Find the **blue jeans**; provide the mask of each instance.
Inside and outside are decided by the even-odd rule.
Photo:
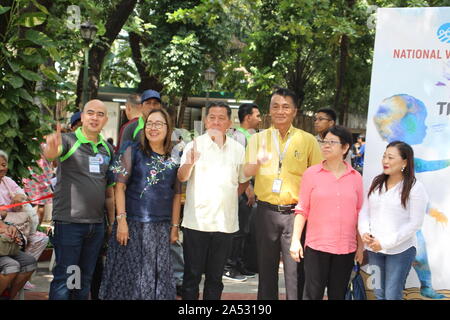
[[[412,266],[412,263],[416,254],[416,248],[411,246],[410,248],[398,254],[390,254],[376,253],[368,250],[368,256],[372,274],[372,277],[381,277],[375,280],[375,284],[374,293],[378,301],[379,300],[403,300],[403,291],[408,274]]]
[[[89,297],[90,286],[97,259],[104,240],[104,223],[90,224],[55,222],[54,236],[52,241],[55,252],[56,264],[53,270],[53,274],[54,278],[50,285],[49,300],[87,300]]]

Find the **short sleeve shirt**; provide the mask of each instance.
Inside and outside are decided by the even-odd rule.
[[[297,204],[302,176],[305,170],[309,167],[322,162],[322,155],[317,141],[314,136],[300,129],[295,128],[291,126],[283,140],[277,130],[273,127],[253,135],[250,139],[249,143],[246,149],[246,163],[255,164],[257,161],[257,153],[263,143],[266,145],[267,151],[272,154],[271,160],[261,166],[255,177],[255,186],[254,191],[259,200],[277,205]],[[273,142],[273,138],[278,139],[279,150],[282,154],[288,141],[289,143],[283,160],[280,174],[278,176],[279,164],[279,154]],[[275,179],[281,179],[281,193],[276,193],[272,192],[272,187]]]
[[[86,140],[88,139],[82,134],[81,127],[74,133],[70,133],[62,134],[62,144],[63,150],[61,155],[58,159],[57,178],[54,195],[53,204],[53,220],[58,221],[74,223],[102,223],[104,220],[105,196],[107,185],[112,183],[112,179],[106,175],[111,161],[113,147],[99,136],[99,142],[95,144]],[[76,144],[80,145],[76,148]]]
[[[181,184],[177,178],[178,163],[171,157],[152,152],[150,157],[140,149],[139,143],[133,143],[124,149],[113,162],[110,169],[114,175],[116,182],[124,183],[127,186],[125,194],[127,218],[141,222],[170,222],[172,214],[174,194],[181,194]]]
[[[119,152],[120,150],[121,152],[125,145],[129,145],[129,142],[139,142],[141,137],[142,129],[137,130],[139,131],[135,135],[135,131],[136,131],[138,127],[143,126],[143,119],[141,116],[138,120],[131,123],[124,128],[119,148]],[[128,142],[128,144],[124,143]]]
[[[197,149],[200,154],[200,158],[196,163],[187,184],[186,199],[184,208],[183,227],[204,232],[217,232],[232,233],[238,231],[238,191],[239,183],[243,183],[249,180],[243,173],[243,168],[245,153],[244,148],[237,142],[231,138],[227,138],[223,146],[219,147],[216,143],[212,141],[210,136],[206,133],[196,139]],[[181,166],[186,162],[186,155],[193,146],[191,141],[186,147],[181,160]]]

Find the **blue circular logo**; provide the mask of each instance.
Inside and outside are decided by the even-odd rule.
[[[441,25],[438,30],[437,33],[438,39],[442,42],[446,43],[450,43],[450,23],[446,23],[442,25]]]
[[[101,154],[97,154],[96,157],[97,160],[100,165],[104,163],[104,160],[102,155]]]

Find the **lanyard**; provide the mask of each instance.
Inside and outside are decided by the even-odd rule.
[[[277,129],[277,134],[272,134],[273,143],[274,143],[276,149],[279,156],[278,174],[278,178],[280,176],[282,165],[283,160],[286,154],[288,148],[291,141],[291,134],[288,135],[288,138],[285,144],[285,145],[284,149],[282,153],[280,153],[280,150],[278,138],[279,131]]]

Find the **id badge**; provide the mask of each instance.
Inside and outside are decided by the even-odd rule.
[[[281,192],[282,180],[280,179],[275,179],[273,183],[272,190],[273,193],[279,193]]]
[[[100,159],[99,161],[98,157],[89,157],[89,172],[92,173],[100,173]]]

